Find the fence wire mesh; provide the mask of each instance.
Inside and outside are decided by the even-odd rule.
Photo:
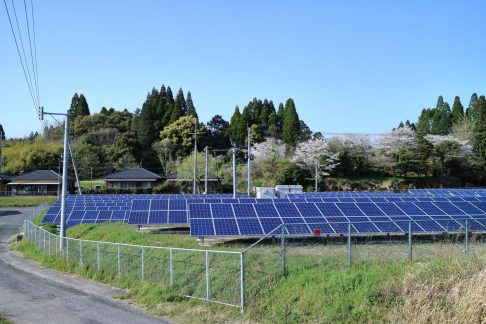
[[[469,254],[480,257],[486,257],[486,233],[480,230],[482,224],[473,219],[455,219],[441,222],[441,227],[434,231],[426,231],[437,224],[422,221],[360,222],[313,224],[282,224],[241,252],[143,246],[65,238],[65,245],[61,252],[59,237],[34,224],[31,220],[48,206],[42,205],[33,210],[24,223],[24,234],[38,250],[45,254],[62,258],[89,271],[97,271],[102,275],[154,283],[169,286],[184,296],[239,307],[257,302],[262,293],[286,273],[323,266],[346,269],[355,263],[386,260],[395,261],[419,261],[435,258],[449,258],[455,256]]]

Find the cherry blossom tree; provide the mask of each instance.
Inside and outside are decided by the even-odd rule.
[[[252,149],[252,156],[255,161],[266,160],[271,159],[276,160],[285,155],[285,144],[281,140],[273,138],[268,138],[263,142],[255,144]]]
[[[300,143],[298,145],[291,160],[300,167],[309,171],[315,179],[315,190],[318,190],[319,177],[329,175],[339,163],[338,161],[339,157],[339,153],[334,153],[330,151],[328,139],[320,138],[315,139]]]

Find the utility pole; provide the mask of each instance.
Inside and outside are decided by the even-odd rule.
[[[90,170],[90,187],[92,191],[93,189],[93,167],[91,167]]]
[[[237,181],[236,176],[236,148],[234,142],[232,145],[232,155],[233,173],[233,197],[235,200],[236,196]]]
[[[251,144],[251,127],[247,127],[248,135],[248,140],[247,159],[247,192],[248,196],[250,196],[251,188]]]
[[[76,165],[74,161],[74,157],[72,148],[70,144],[68,144],[69,148],[69,150],[73,167],[75,174],[78,190],[78,194],[81,195],[82,195],[82,190],[79,179],[77,170]]]
[[[205,149],[205,194],[208,194],[208,146],[206,146]]]
[[[67,163],[68,161],[69,139],[69,110],[65,113],[52,113],[44,112],[44,107],[38,107],[38,115],[40,120],[44,120],[44,115],[61,115],[65,117],[65,131],[64,136],[63,159],[63,163],[62,186],[61,207],[60,238],[59,250],[62,251],[64,244],[64,240],[66,233],[66,205],[67,195],[68,173]]]
[[[194,133],[193,133],[195,137],[194,142],[194,157],[193,176],[194,176],[193,183],[193,194],[196,194],[197,188],[197,135],[200,134],[204,134],[204,132],[197,132],[197,126],[198,122],[197,118],[196,118],[194,130]]]
[[[4,145],[0,142],[0,173],[3,169],[3,149]],[[3,141],[5,136],[5,134],[3,130],[0,130],[0,141]]]

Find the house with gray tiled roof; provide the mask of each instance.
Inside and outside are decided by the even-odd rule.
[[[164,177],[160,176],[160,175],[142,168],[131,168],[123,170],[105,176],[104,180],[106,184],[106,189],[122,189],[124,190],[140,188],[149,189],[154,187],[161,182],[165,181]]]
[[[34,170],[17,176],[11,177],[10,181],[7,185],[9,191],[14,195],[57,195],[62,182],[62,176],[52,170]],[[72,177],[68,177],[68,192],[73,193],[74,191],[74,180]]]

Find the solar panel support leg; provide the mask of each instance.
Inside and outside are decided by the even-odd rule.
[[[465,246],[465,253],[468,253],[469,237],[468,220],[465,220],[465,240],[464,238]]]
[[[145,271],[144,266],[144,248],[142,245],[141,250],[141,280],[143,283],[144,279],[144,269]]]
[[[282,261],[281,259],[282,265],[281,263],[282,269],[282,275],[285,275],[286,271],[286,251],[285,232],[285,224],[282,224],[281,241],[281,255]]]
[[[173,251],[171,247],[169,250],[169,279],[170,287],[173,287]]]
[[[352,262],[352,248],[351,231],[351,224],[352,223],[348,222],[347,244],[348,252],[348,261],[347,259],[348,268],[351,268]]]
[[[413,250],[412,232],[412,223],[413,222],[409,221],[408,232],[408,256],[409,260],[412,260]]]

